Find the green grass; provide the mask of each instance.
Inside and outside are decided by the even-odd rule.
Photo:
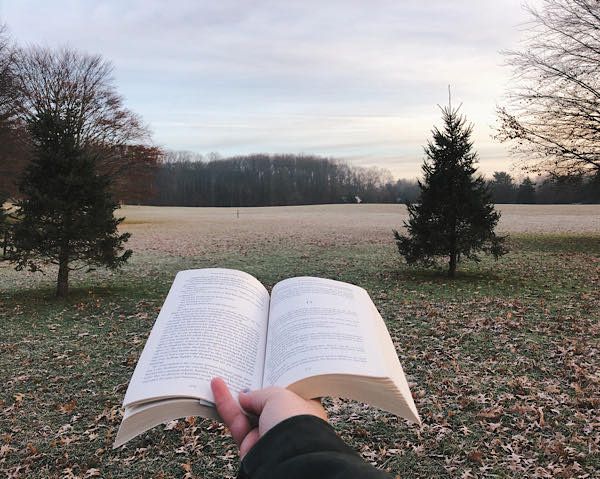
[[[194,267],[222,266],[246,270],[270,287],[283,278],[299,275],[318,275],[351,282],[367,288],[388,324],[424,422],[422,429],[365,405],[337,399],[326,400],[332,423],[345,440],[371,462],[402,477],[578,477],[599,475],[600,383],[598,353],[600,349],[600,235],[521,235],[511,238],[512,253],[496,263],[488,259],[462,265],[458,277],[451,281],[440,271],[409,268],[400,261],[391,245],[325,249],[296,247],[268,251],[254,250],[195,258],[167,257],[139,253],[121,273],[75,276],[70,297],[65,301],[54,299],[52,277],[40,277],[0,267],[0,373],[3,385],[0,395],[0,473],[9,477],[185,477],[184,463],[191,463],[194,476],[205,478],[235,477],[237,462],[234,445],[221,425],[205,420],[180,421],[175,429],[166,431],[160,426],[113,452],[110,447],[120,420],[120,406],[129,377],[176,271]]]

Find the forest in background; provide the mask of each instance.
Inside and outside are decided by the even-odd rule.
[[[283,154],[279,155],[259,154],[221,158],[213,154],[207,158],[187,152],[168,152],[157,166],[146,197],[138,200],[140,204],[176,206],[268,206],[367,202],[372,203],[400,203],[417,200],[419,193],[418,181],[403,179],[395,180],[389,171],[382,168],[353,166],[342,160],[309,155]],[[497,203],[551,204],[588,203],[600,203],[600,176],[588,177],[539,177],[532,179],[528,177],[519,182],[506,172],[496,172],[488,182],[493,199]],[[124,203],[136,202],[136,198],[121,197]]]
[[[400,203],[417,200],[419,193],[417,180],[394,179],[389,170],[383,168],[354,166],[343,160],[303,154],[253,154],[222,158],[217,154],[204,155],[183,151],[163,151],[158,148],[138,145],[123,148],[117,171],[113,172],[113,194],[121,203],[162,206],[213,206],[226,207],[353,203],[359,202],[376,203]],[[600,175],[584,176],[525,177],[519,181],[508,173],[500,170],[487,180],[495,203],[551,204],[600,203]],[[26,163],[26,155],[13,155],[14,161],[4,162],[0,177],[0,191],[6,191],[12,199],[20,197],[16,184]]]

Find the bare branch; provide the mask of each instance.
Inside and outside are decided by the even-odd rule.
[[[550,172],[558,174],[587,174],[600,171],[600,3],[596,0],[544,0],[541,9],[526,7],[531,16],[528,34],[524,40],[525,50],[504,52],[513,71],[513,84],[509,93],[506,106],[497,108],[500,124],[497,139],[511,143],[513,153],[522,158],[524,170],[535,172]]]

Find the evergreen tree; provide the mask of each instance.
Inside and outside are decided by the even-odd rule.
[[[599,171],[589,179],[586,185],[585,194],[586,202],[591,203],[600,203],[600,171]]]
[[[433,128],[433,142],[429,141],[425,148],[426,158],[423,165],[424,181],[419,183],[420,197],[417,203],[407,203],[409,218],[404,224],[408,231],[408,236],[401,235],[397,230],[394,234],[399,252],[410,263],[420,262],[428,266],[433,265],[438,257],[448,257],[448,275],[454,278],[458,262],[464,257],[478,261],[477,252],[482,251],[490,253],[496,258],[505,253],[504,238],[493,233],[501,214],[495,211],[485,180],[479,175],[475,175],[477,157],[471,141],[472,125],[466,125],[466,119],[449,105],[442,109],[444,125],[443,131]]]
[[[19,184],[22,199],[17,202],[16,222],[12,230],[10,259],[21,269],[39,270],[47,264],[58,265],[57,295],[62,297],[68,294],[70,270],[103,266],[113,269],[124,263],[132,253],[123,247],[130,234],[118,234],[117,227],[122,220],[114,217],[114,211],[119,207],[110,194],[116,177],[122,174],[125,148],[147,135],[138,117],[123,106],[123,100],[114,87],[110,65],[100,57],[83,54],[69,49],[57,50],[34,47],[20,51],[15,66],[15,86],[18,90],[16,109],[18,122],[27,128],[27,148],[31,157]]]
[[[517,196],[517,203],[524,204],[534,204],[536,201],[536,194],[535,183],[527,176],[518,187]]]
[[[96,167],[97,158],[93,151],[79,146],[73,128],[77,118],[73,111],[68,110],[40,116],[28,125],[34,145],[33,157],[25,172],[20,185],[20,191],[25,198],[17,202],[16,215],[19,219],[13,231],[11,259],[17,263],[17,269],[28,268],[33,271],[40,270],[43,264],[53,264],[58,265],[57,296],[64,297],[68,292],[69,271],[85,267],[104,266],[113,269],[124,263],[131,254],[131,250],[123,251],[123,243],[130,237],[129,233],[119,234],[116,227],[124,218],[114,218],[114,211],[119,207],[109,193],[110,180],[108,176],[99,174]]]
[[[517,191],[512,177],[506,172],[501,171],[499,172],[494,172],[493,177],[489,184],[490,193],[495,204],[502,203],[507,204],[514,203]]]

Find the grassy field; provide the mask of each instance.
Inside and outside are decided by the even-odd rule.
[[[511,232],[511,254],[497,263],[487,259],[478,264],[464,264],[457,280],[450,281],[438,272],[407,268],[395,254],[390,229],[400,225],[402,211],[395,206],[361,205],[323,207],[240,209],[239,219],[236,209],[125,208],[135,254],[130,265],[116,275],[100,272],[74,278],[72,294],[66,302],[53,299],[53,277],[15,272],[0,262],[0,371],[3,387],[0,393],[0,476],[19,478],[152,477],[218,478],[235,477],[238,463],[234,446],[221,424],[193,418],[158,427],[114,452],[110,447],[121,417],[120,405],[132,370],[176,271],[191,267],[222,266],[247,270],[269,287],[285,277],[307,274],[348,281],[366,287],[387,322],[424,423],[421,428],[365,405],[338,399],[325,400],[334,427],[366,460],[401,477],[598,477],[600,473],[600,208],[592,207],[540,207],[503,207],[502,231]]]

